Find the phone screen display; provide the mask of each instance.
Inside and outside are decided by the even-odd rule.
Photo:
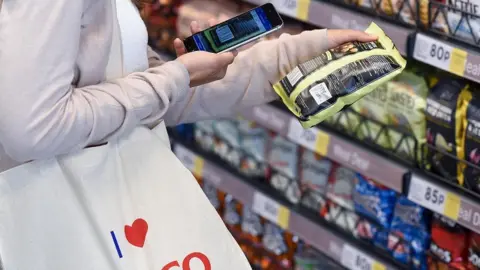
[[[217,53],[223,51],[241,43],[251,38],[272,30],[272,25],[269,21],[263,8],[259,7],[215,26],[193,35],[193,39],[196,45],[199,50]]]

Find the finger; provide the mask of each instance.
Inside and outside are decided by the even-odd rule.
[[[232,50],[231,53],[233,53],[234,57],[237,57],[238,55],[238,50],[234,49],[236,50]]]
[[[193,34],[197,33],[201,31],[200,27],[197,21],[192,21],[191,26],[190,24],[190,29],[192,33]]]
[[[211,27],[217,24],[217,20],[214,18],[212,18],[208,20],[208,24],[210,28]]]
[[[225,52],[223,53],[217,54],[218,60],[219,67],[220,66],[227,66],[233,63],[234,60],[236,56],[237,55],[233,52]]]
[[[187,52],[184,43],[178,38],[177,37],[174,41],[174,49],[176,53],[177,57],[178,57],[186,53]]]
[[[379,38],[375,35],[366,33],[367,32],[351,30],[350,36],[352,41],[353,40],[354,40],[362,42],[368,42],[377,40]]]

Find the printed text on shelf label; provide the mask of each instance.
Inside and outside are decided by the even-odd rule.
[[[285,229],[288,227],[289,219],[290,214],[288,209],[280,204],[259,192],[255,192],[253,200],[253,211],[270,221],[275,223],[281,227]]]
[[[289,126],[288,131],[287,138],[296,143],[312,151],[314,151],[321,155],[326,156],[328,151],[329,139],[329,135],[323,131],[317,128],[304,129],[301,125],[297,119],[292,118]]]
[[[347,244],[345,244],[343,248],[341,259],[341,264],[349,269],[354,270],[384,270],[386,269],[384,265],[375,261],[371,257],[367,255],[355,248]]]
[[[409,189],[408,199],[418,204],[438,213],[445,215],[450,218],[456,220],[458,219],[460,208],[460,200],[458,196],[449,192],[438,186],[426,181],[414,174],[413,173]]]

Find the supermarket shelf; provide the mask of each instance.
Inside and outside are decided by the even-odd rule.
[[[297,119],[285,112],[271,105],[262,105],[241,113],[244,118],[254,121],[263,126],[283,136],[300,145],[328,158],[376,180],[380,183],[402,194],[405,174],[409,171],[408,168],[394,161],[372,152],[371,150],[335,135],[324,129],[319,128],[303,129],[300,125]]]
[[[303,0],[243,0],[256,5],[261,5],[269,2],[273,3],[279,12],[284,15],[304,21],[316,26],[326,28],[335,28],[348,29],[365,30],[372,21],[379,25],[392,40],[395,44],[397,48],[403,55],[407,55],[408,42],[408,38],[410,34],[414,33],[414,29],[412,29],[390,23],[378,18],[373,18],[368,15],[339,6],[324,2],[319,1]]]
[[[469,49],[466,47],[462,47],[444,40],[440,40],[431,36],[421,33],[417,33],[415,37],[415,43],[413,51],[413,57],[417,60],[431,65],[454,74],[471,80],[480,83],[480,53],[478,49]]]
[[[333,231],[291,210],[281,203],[269,196],[263,191],[247,183],[247,181],[218,166],[212,162],[202,157],[183,145],[176,143],[174,145],[174,152],[183,164],[196,175],[202,177],[205,181],[209,181],[220,190],[230,194],[243,204],[252,206],[253,210],[268,220],[275,223],[281,227],[287,229],[344,266],[349,269],[399,269],[399,267],[388,263],[374,255],[369,253],[343,238]],[[360,268],[359,262],[366,268]]]

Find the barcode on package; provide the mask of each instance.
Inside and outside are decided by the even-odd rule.
[[[299,67],[295,67],[288,75],[287,73],[287,78],[289,82],[292,87],[296,87],[295,86],[302,77],[303,75]]]
[[[234,36],[230,29],[228,25],[226,25],[224,26],[218,27],[216,30],[217,35],[220,41],[220,42],[224,43],[234,38]]]
[[[310,95],[314,98],[315,102],[319,105],[330,99],[332,96],[328,88],[324,82],[321,83],[316,85],[309,89],[309,91]]]

